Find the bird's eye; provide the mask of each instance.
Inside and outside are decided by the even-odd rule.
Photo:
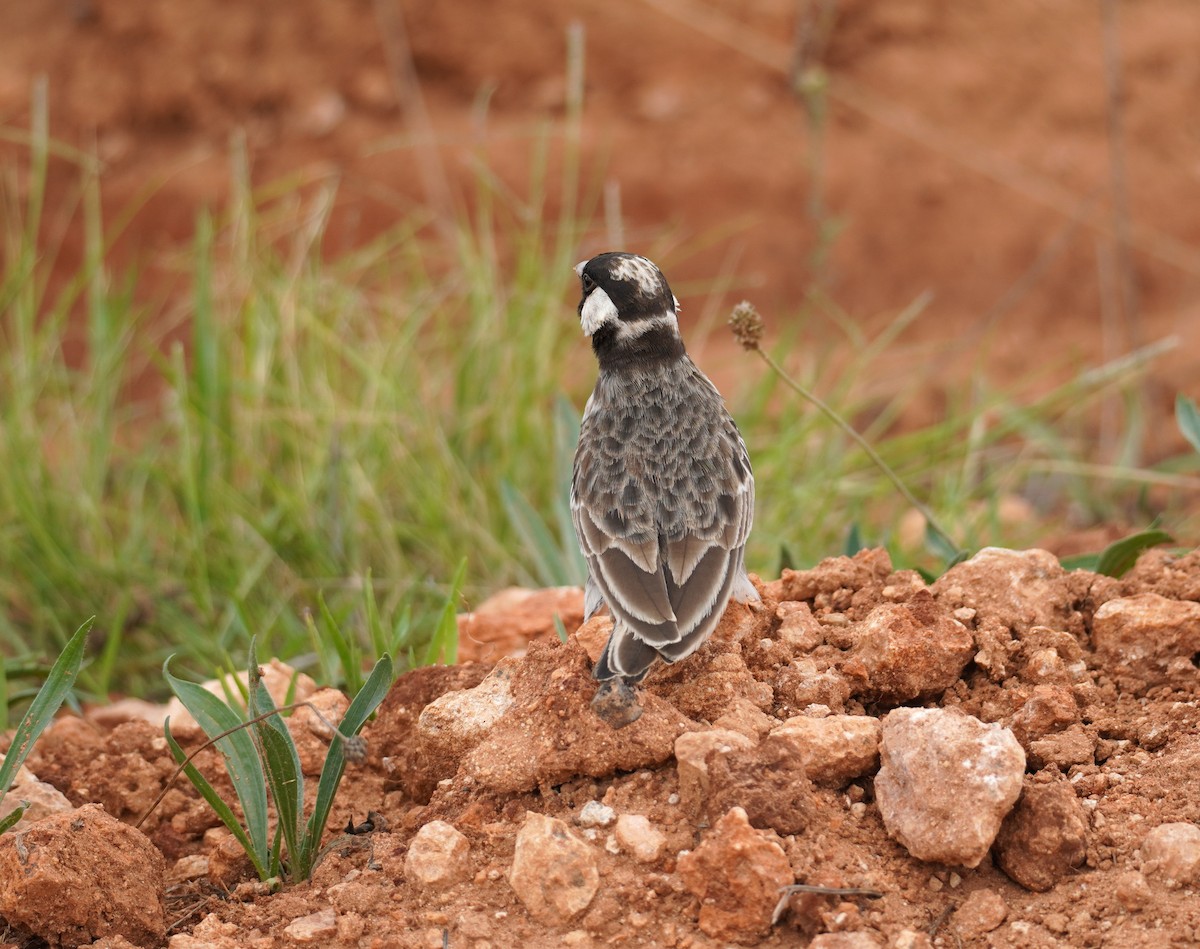
[[[593,278],[586,273],[581,274],[582,288],[585,295],[590,293],[595,288],[596,284]]]

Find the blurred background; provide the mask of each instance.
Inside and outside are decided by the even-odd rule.
[[[659,262],[682,301],[689,348],[730,399],[755,453],[761,503],[751,566],[765,575],[864,543],[886,543],[898,561],[936,570],[946,551],[930,551],[910,510],[855,448],[734,343],[724,325],[732,304],[748,298],[767,319],[767,344],[788,370],[850,418],[945,521],[959,546],[1038,543],[1069,555],[1159,519],[1183,541],[1195,539],[1196,458],[1173,419],[1177,395],[1200,396],[1200,16],[1195,0],[890,0],[612,0],[601,2],[378,0],[16,0],[0,6],[0,152],[5,220],[3,312],[5,435],[0,509],[0,630],[14,646],[57,639],[97,612],[113,667],[128,648],[157,658],[172,635],[232,648],[252,629],[306,643],[318,591],[345,617],[359,615],[363,585],[373,586],[397,637],[444,597],[463,557],[466,605],[507,583],[574,583],[580,571],[561,503],[576,418],[594,371],[575,321],[572,263],[605,249],[637,250]]]

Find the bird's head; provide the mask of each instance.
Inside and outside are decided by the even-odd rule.
[[[581,280],[582,294],[578,309],[582,330],[596,342],[598,333],[614,344],[631,342],[649,333],[667,330],[678,337],[678,303],[660,269],[647,258],[629,253],[612,252],[599,255],[578,264],[575,269]]]

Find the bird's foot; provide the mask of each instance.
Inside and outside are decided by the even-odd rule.
[[[644,711],[638,702],[634,688],[624,679],[618,677],[602,681],[591,703],[593,711],[614,730],[625,727],[638,720]]]

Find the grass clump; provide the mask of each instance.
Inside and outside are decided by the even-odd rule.
[[[276,705],[262,681],[253,640],[249,656],[249,677],[244,713],[234,701],[226,702],[197,684],[175,677],[164,663],[163,675],[176,695],[221,752],[242,813],[242,820],[193,764],[171,733],[169,718],[164,725],[164,734],[172,753],[184,773],[240,843],[262,881],[307,880],[319,860],[325,826],[348,760],[361,760],[366,752],[357,734],[385,696],[394,678],[391,657],[380,656],[337,727],[330,724],[332,737],[318,781],[315,799],[307,821],[304,777],[295,743]],[[276,813],[273,830],[269,822],[268,795]]]

